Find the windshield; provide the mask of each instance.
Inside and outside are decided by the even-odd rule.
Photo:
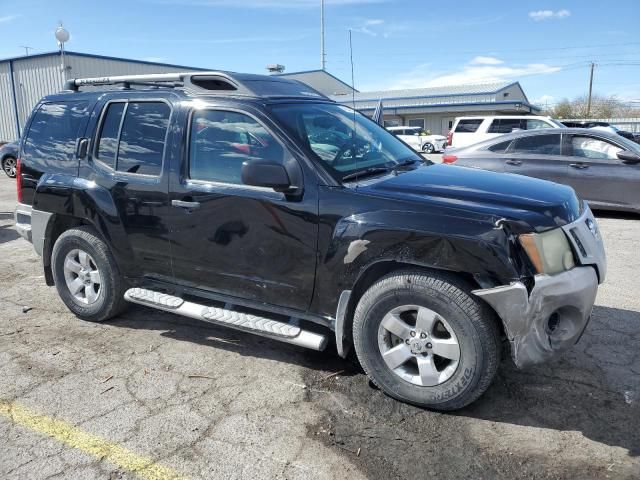
[[[363,115],[347,107],[336,104],[311,103],[307,104],[281,104],[271,107],[274,114],[284,125],[325,167],[337,180],[342,181],[346,177],[353,178],[356,172],[380,172],[411,161],[421,161],[421,157],[411,149],[383,128]]]

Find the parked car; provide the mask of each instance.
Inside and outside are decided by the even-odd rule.
[[[444,150],[447,140],[445,136],[439,135],[432,135],[428,133],[421,127],[399,126],[392,127],[387,127],[387,130],[419,152],[430,153],[440,152]]]
[[[640,212],[640,146],[618,135],[592,129],[567,128],[563,129],[514,133],[465,148],[447,151],[442,163],[454,163],[459,166],[473,167],[499,172],[516,173],[570,185],[582,199],[586,199],[593,208]]]
[[[458,148],[470,145],[508,133],[521,130],[530,130],[552,128],[564,128],[564,125],[549,117],[539,116],[513,116],[487,116],[459,117],[455,119],[453,126],[448,135],[447,144],[452,147]]]
[[[591,128],[610,132],[616,134],[640,144],[640,135],[629,131],[621,130],[607,122],[586,120],[584,121],[561,121],[564,125],[570,128]]]
[[[606,278],[606,259],[594,216],[569,187],[539,180],[432,164],[364,115],[332,101],[299,82],[285,78],[217,72],[202,72],[69,80],[65,92],[45,97],[36,105],[25,128],[20,154],[16,228],[42,258],[45,282],[55,286],[64,304],[81,319],[101,322],[119,314],[130,302],[321,351],[333,336],[338,354],[344,358],[352,346],[369,378],[387,394],[402,401],[441,410],[458,409],[476,400],[493,381],[501,357],[500,337],[509,342],[512,359],[520,367],[542,362],[574,344],[586,327],[599,284]],[[99,85],[124,85],[118,89],[100,89]],[[80,91],[85,84],[98,89]]]
[[[0,161],[2,168],[6,175],[12,178],[16,178],[16,170],[18,154],[19,143],[17,142],[4,143],[0,148]]]

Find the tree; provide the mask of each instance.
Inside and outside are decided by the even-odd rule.
[[[553,107],[545,109],[543,113],[557,119],[580,118],[596,118],[635,117],[640,115],[637,108],[630,107],[622,102],[615,96],[609,96],[593,95],[591,105],[590,114],[587,113],[588,101],[587,96],[583,95],[572,100],[564,99],[558,103]]]

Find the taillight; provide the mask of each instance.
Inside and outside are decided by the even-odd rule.
[[[442,158],[442,163],[449,164],[454,163],[458,158],[457,156],[449,154],[445,154]]]
[[[16,164],[16,181],[17,195],[17,199],[19,203],[22,203],[22,192],[21,171],[21,160],[22,159],[18,158]]]
[[[452,146],[453,132],[454,131],[450,130],[447,135],[447,145]]]

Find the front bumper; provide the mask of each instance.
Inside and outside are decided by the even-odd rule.
[[[606,260],[604,248],[594,217],[586,204],[583,213],[579,219],[563,228],[573,247],[578,265],[570,270],[554,275],[539,274],[534,277],[534,285],[530,293],[522,282],[487,289],[475,290],[474,294],[482,298],[492,306],[503,322],[507,336],[511,344],[512,357],[516,365],[520,368],[543,362],[577,343],[588,323],[597,292],[598,284],[603,282],[606,274]]]

